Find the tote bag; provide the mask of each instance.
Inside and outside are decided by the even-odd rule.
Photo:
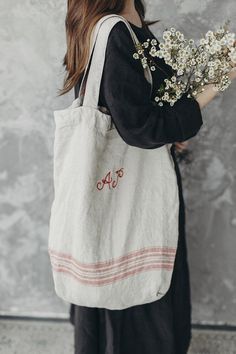
[[[178,223],[179,201],[177,180],[169,144],[155,149],[144,149],[128,145],[121,137],[112,123],[111,116],[101,111],[98,106],[99,93],[108,36],[113,26],[120,20],[127,25],[135,45],[139,42],[128,21],[119,15],[108,15],[103,17],[96,23],[92,38],[90,52],[90,66],[85,69],[88,73],[84,95],[81,94],[86,72],[81,83],[79,96],[75,99],[70,107],[54,112],[55,127],[54,148],[54,199],[52,203],[49,228],[48,248],[56,294],[67,302],[83,306],[113,309],[123,309],[136,305],[155,301],[164,296],[170,285],[176,253],[178,237]],[[150,79],[150,72],[144,76]]]

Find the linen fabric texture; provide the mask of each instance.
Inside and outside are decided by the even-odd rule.
[[[138,40],[128,21],[118,15],[106,15],[98,21],[92,34],[90,57],[83,79],[79,95],[68,108],[54,112],[55,125],[54,154],[54,198],[51,209],[48,246],[56,294],[64,300],[77,305],[111,309],[124,309],[135,305],[148,303],[162,298],[169,288],[175,259],[178,238],[179,195],[174,163],[170,152],[171,144],[164,144],[156,149],[145,149],[127,144],[121,137],[113,123],[110,115],[101,111],[98,105],[99,93],[108,37],[111,30],[118,21],[124,21],[135,44]],[[151,86],[151,74],[148,68],[143,73]],[[84,95],[82,89],[87,74]]]

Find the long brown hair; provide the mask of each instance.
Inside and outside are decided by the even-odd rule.
[[[100,18],[109,14],[118,14],[122,12],[125,7],[126,0],[68,0],[67,7],[67,13],[65,23],[66,29],[67,51],[64,57],[63,64],[65,68],[66,74],[64,81],[63,88],[59,90],[59,96],[60,96],[70,91],[80,79],[86,66],[89,53],[89,45],[90,37],[93,27]],[[144,19],[146,10],[142,0],[135,0],[135,7],[142,21],[143,25],[151,25],[159,21],[145,21]]]

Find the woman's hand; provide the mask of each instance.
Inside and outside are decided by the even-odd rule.
[[[228,75],[230,79],[231,80],[232,80],[236,79],[236,68],[235,65],[231,71],[230,71]]]
[[[175,147],[178,152],[181,152],[187,149],[188,143],[188,141],[183,141],[185,142],[176,142],[174,143]]]
[[[208,104],[215,96],[220,94],[220,93],[213,84],[209,84],[204,86],[203,85],[204,91],[200,93],[196,96],[196,99],[199,104],[200,108],[202,108]],[[227,75],[229,76],[230,80],[234,80],[236,77],[236,64],[232,62],[231,63],[232,68],[231,70]],[[236,46],[236,42],[235,40],[234,46]]]
[[[236,77],[236,63],[231,62],[232,69],[229,73],[228,75],[231,80],[234,80]],[[236,45],[236,41],[235,39],[234,46],[235,47]]]

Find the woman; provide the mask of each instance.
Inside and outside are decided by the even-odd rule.
[[[71,304],[70,319],[75,328],[75,354],[127,354],[131,353],[140,354],[182,354],[187,353],[191,336],[191,313],[190,288],[185,236],[185,223],[184,204],[179,169],[176,161],[175,150],[182,151],[186,146],[186,141],[197,134],[202,125],[201,108],[210,102],[217,93],[212,85],[208,85],[203,93],[199,94],[196,100],[187,98],[186,94],[173,106],[162,108],[152,105],[150,98],[150,87],[144,76],[143,68],[141,62],[133,60],[133,55],[135,48],[129,32],[124,22],[118,22],[113,28],[110,33],[107,46],[105,63],[100,91],[99,105],[105,107],[110,113],[114,123],[122,139],[128,144],[146,149],[157,148],[167,143],[173,143],[171,152],[175,165],[179,189],[180,204],[179,219],[179,238],[174,268],[170,287],[166,294],[159,300],[149,303],[120,310],[111,310],[103,308],[90,308]],[[68,0],[67,29],[68,48],[64,62],[68,73],[64,85],[63,94],[74,88],[77,97],[84,68],[87,61],[89,37],[94,24],[104,15],[115,13],[127,18],[141,43],[148,38],[155,38],[148,25],[144,20],[145,12],[144,6],[141,0]],[[153,85],[152,100],[155,92],[166,77],[171,73],[170,68],[160,59],[156,59],[156,69],[153,73]],[[232,80],[235,76],[235,71],[229,74]]]

